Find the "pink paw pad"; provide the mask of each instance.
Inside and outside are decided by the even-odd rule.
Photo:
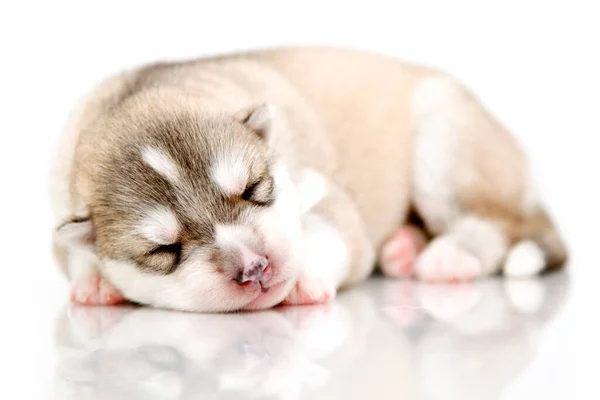
[[[426,244],[426,239],[423,233],[417,228],[410,226],[399,228],[382,246],[380,263],[382,271],[387,275],[393,277],[409,278],[415,276],[414,266],[415,260],[422,251]]]
[[[328,302],[335,296],[336,290],[334,286],[325,283],[319,280],[310,278],[300,278],[288,295],[281,304],[284,305],[310,305],[323,304]]]
[[[126,300],[119,291],[110,283],[101,277],[97,276],[90,276],[88,277],[80,278],[73,282],[71,289],[70,297],[72,302],[87,305],[113,305],[126,302]]]
[[[454,283],[474,280],[481,272],[481,263],[477,258],[467,251],[459,247],[447,238],[438,238],[429,245],[417,261],[416,266],[416,273],[419,278],[425,281],[433,283],[449,282]]]

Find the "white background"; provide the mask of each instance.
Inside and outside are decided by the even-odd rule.
[[[118,70],[158,59],[177,59],[243,48],[302,43],[331,44],[373,50],[444,68],[464,82],[521,141],[531,155],[543,192],[573,251],[572,268],[575,289],[571,300],[540,345],[540,357],[520,378],[543,383],[551,394],[567,396],[575,386],[588,397],[599,370],[598,341],[600,334],[590,321],[597,317],[599,264],[597,257],[599,213],[598,206],[600,111],[600,15],[598,1],[414,1],[323,2],[210,1],[182,2],[118,1],[88,2],[42,1],[3,2],[0,8],[0,103],[1,245],[0,306],[1,386],[2,398],[45,398],[52,383],[52,336],[48,329],[54,317],[55,306],[67,298],[67,286],[51,262],[49,242],[52,222],[47,195],[49,160],[57,138],[75,101],[103,77]],[[507,392],[509,396],[524,396],[534,389],[517,381]],[[562,369],[551,366],[559,360]]]

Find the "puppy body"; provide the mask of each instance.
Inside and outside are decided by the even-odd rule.
[[[377,259],[385,274],[392,276],[416,275],[420,279],[450,281],[492,274],[503,268],[506,275],[530,275],[564,263],[567,253],[543,208],[532,181],[525,156],[517,143],[486,111],[466,89],[442,72],[367,53],[329,48],[288,48],[248,52],[179,63],[156,64],[118,75],[103,82],[79,108],[62,139],[53,175],[53,201],[57,216],[56,253],[61,264],[74,283],[74,298],[94,294],[100,304],[121,296],[147,304],[198,311],[223,311],[269,307],[283,301],[293,304],[321,302],[331,298],[337,288],[357,282],[371,273]],[[424,223],[414,231],[433,239],[417,259],[414,241],[393,233],[406,224],[411,206]],[[254,265],[272,265],[256,276]],[[241,202],[250,187],[253,200]],[[206,296],[218,290],[222,295]],[[399,258],[409,260],[408,268]]]

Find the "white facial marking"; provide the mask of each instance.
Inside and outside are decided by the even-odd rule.
[[[237,243],[239,240],[239,236],[241,236],[241,232],[240,232],[242,228],[231,225],[222,225],[220,224],[215,226],[215,238],[216,236],[215,242],[223,244],[226,243]]]
[[[217,159],[212,170],[212,176],[214,181],[225,194],[232,195],[241,194],[245,189],[248,179],[248,170],[240,158],[232,155]]]
[[[260,244],[251,230],[242,226],[230,225],[218,225],[215,227],[216,237],[215,241],[220,245],[236,249],[241,253],[242,258],[242,262],[244,266],[250,265],[253,261],[262,256],[252,249],[250,245],[252,243]]]
[[[137,227],[136,232],[140,234],[152,242],[165,245],[174,243],[177,239],[179,232],[179,224],[176,217],[168,208],[160,207],[150,211]]]
[[[143,161],[158,173],[166,179],[171,182],[177,182],[179,178],[179,173],[177,167],[171,159],[165,154],[159,150],[151,147],[145,147],[142,151],[142,157]]]
[[[530,277],[542,271],[545,265],[545,258],[542,249],[534,242],[530,240],[525,240],[516,244],[509,252],[504,267],[504,274],[510,277],[517,278]]]

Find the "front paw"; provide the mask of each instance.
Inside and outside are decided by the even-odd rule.
[[[72,283],[70,297],[72,302],[85,305],[112,305],[127,302],[118,289],[105,279],[97,275],[76,278]]]
[[[301,276],[296,283],[286,298],[281,304],[286,305],[309,305],[322,304],[326,303],[335,297],[336,291],[335,285],[327,279],[307,276]]]

